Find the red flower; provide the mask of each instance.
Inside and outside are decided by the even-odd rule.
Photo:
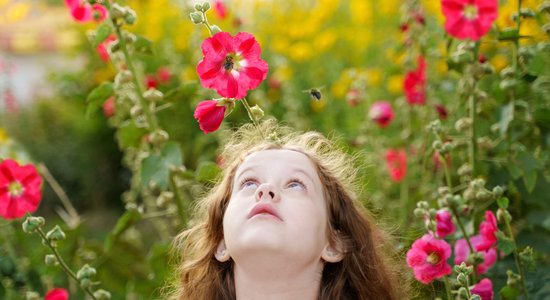
[[[482,300],[492,300],[494,295],[493,288],[493,286],[491,280],[487,278],[484,278],[477,284],[471,289],[471,293],[480,296]]]
[[[448,113],[444,105],[440,104],[436,104],[435,107],[436,110],[438,114],[440,119],[443,120],[447,119],[448,115]]]
[[[68,7],[73,19],[79,22],[85,22],[94,21],[101,22],[106,18],[107,14],[107,10],[105,6],[96,3],[92,5],[85,1],[79,0],[65,0],[66,6]]]
[[[0,216],[8,220],[23,217],[27,212],[32,213],[37,209],[41,199],[42,193],[41,188],[42,180],[36,169],[33,165],[20,166],[15,160],[8,159],[0,162]]]
[[[369,115],[370,119],[378,124],[378,126],[382,128],[388,126],[394,118],[394,113],[390,103],[385,101],[379,101],[374,103],[371,107],[369,111]]]
[[[51,290],[45,295],[45,296],[44,300],[68,300],[69,298],[69,294],[66,289],[60,288],[55,288]]]
[[[453,222],[452,221],[452,217],[449,211],[441,209],[437,211],[436,216],[436,233],[439,238],[443,238],[455,232],[456,228]]]
[[[399,182],[405,177],[407,170],[407,156],[405,150],[397,150],[389,149],[386,153],[386,163],[388,171],[393,181]]]
[[[215,0],[214,3],[213,9],[215,13],[215,16],[220,19],[224,19],[227,17],[228,13],[228,9],[226,5],[223,1],[219,0]]]
[[[485,211],[485,220],[481,222],[480,227],[480,234],[483,239],[482,240],[479,245],[479,250],[487,250],[497,244],[497,238],[495,234],[498,230],[497,224],[497,220],[495,216],[492,211]]]
[[[199,122],[199,126],[202,131],[206,134],[210,132],[216,131],[219,127],[224,118],[226,106],[222,105],[219,105],[219,102],[215,100],[206,100],[199,103],[196,108],[194,115],[195,119]]]
[[[108,118],[112,117],[115,113],[116,106],[115,105],[115,98],[113,97],[109,97],[103,104],[102,108],[104,116]]]
[[[163,84],[169,82],[171,78],[171,72],[169,68],[165,66],[163,67],[161,67],[158,69],[156,74],[159,81],[159,82]]]
[[[498,0],[442,0],[442,12],[446,19],[445,25],[445,29],[448,34],[462,40],[468,38],[475,41],[479,39],[489,31],[493,22],[496,20],[498,12]]]
[[[157,80],[154,75],[148,74],[150,75],[146,75],[145,82],[146,86],[148,89],[153,88],[157,88],[158,84]]]
[[[406,258],[408,266],[412,268],[416,279],[425,284],[428,284],[436,279],[452,273],[451,266],[447,263],[447,259],[451,256],[451,248],[449,244],[443,240],[435,239],[432,235],[426,234],[422,238],[415,241],[407,253]]]
[[[226,32],[220,32],[202,42],[202,50],[204,57],[198,64],[197,69],[202,85],[207,88],[213,88],[223,97],[241,99],[245,97],[248,90],[256,88],[267,76],[268,66],[266,62],[260,59],[261,48],[257,41],[251,34],[244,32],[240,32],[234,37]]]
[[[484,238],[479,235],[470,237],[470,241],[475,251],[480,253],[483,257],[483,262],[477,266],[477,273],[481,274],[485,273],[496,261],[497,256],[497,252],[495,248],[491,248],[487,250],[483,250],[479,247]],[[463,262],[467,262],[468,255],[470,254],[469,248],[465,239],[460,239],[456,241],[454,248],[455,254],[455,258],[454,262],[458,265]]]
[[[117,40],[115,35],[111,35],[108,37],[101,43],[96,47],[96,50],[102,60],[105,62],[109,61],[110,56],[107,48],[109,45],[111,43]]]
[[[408,103],[413,105],[418,104],[423,105],[426,100],[426,65],[424,57],[420,56],[418,58],[418,65],[417,70],[411,71],[406,74],[404,82],[404,89]]]

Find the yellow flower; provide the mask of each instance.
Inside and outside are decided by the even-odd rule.
[[[311,58],[313,54],[313,50],[310,44],[309,44],[305,42],[298,42],[291,46],[287,49],[289,57],[294,60],[299,62],[304,61],[305,61]]]
[[[490,62],[497,72],[499,72],[505,67],[509,65],[508,61],[506,56],[502,54],[496,54],[490,61]]]
[[[367,78],[369,85],[375,87],[380,85],[382,80],[382,72],[380,69],[376,68],[372,68],[372,69],[367,70]]]
[[[9,138],[6,132],[3,128],[0,128],[0,144],[6,144],[9,140]]]
[[[388,78],[387,83],[387,88],[390,93],[394,95],[398,95],[403,93],[403,82],[404,78],[403,75],[397,74],[399,75],[393,75]]]
[[[350,7],[351,17],[352,21],[358,25],[367,25],[371,23],[373,19],[372,12],[372,8],[369,1],[361,0],[354,0],[350,2]]]
[[[334,29],[330,29],[320,33],[316,38],[314,42],[315,44],[315,50],[320,52],[324,51],[328,49],[333,45],[337,38],[337,34]]]

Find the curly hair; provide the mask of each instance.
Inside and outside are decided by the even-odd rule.
[[[287,149],[301,152],[310,158],[317,169],[323,188],[328,214],[328,240],[334,242],[337,236],[343,245],[344,257],[339,263],[325,263],[319,293],[319,300],[340,299],[400,299],[401,286],[397,288],[396,272],[392,271],[387,255],[381,255],[386,251],[383,232],[378,229],[369,213],[358,200],[355,191],[357,177],[352,158],[319,133],[315,132],[297,133],[272,121],[267,121],[261,124],[261,130],[269,134],[269,138],[263,138],[252,125],[244,125],[231,135],[222,153],[224,164],[221,180],[197,204],[194,224],[175,238],[173,246],[179,259],[176,287],[172,292],[170,299],[177,300],[230,300],[236,298],[233,268],[233,261],[219,262],[214,256],[218,244],[223,237],[223,217],[232,193],[232,184],[237,168],[247,156],[253,152],[272,149]]]

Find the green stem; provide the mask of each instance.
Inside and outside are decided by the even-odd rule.
[[[517,71],[518,66],[519,62],[519,54],[518,56],[519,48],[519,38],[514,40],[513,55],[513,62],[512,60],[514,70]],[[516,23],[517,31],[518,35],[519,35],[521,27],[521,0],[518,0],[517,5],[517,18]]]
[[[79,280],[76,275],[69,267],[65,262],[62,257],[59,253],[56,247],[54,247],[46,237],[46,235],[42,229],[43,228],[38,228],[37,231],[42,238],[44,242],[50,249],[53,253],[62,268],[65,272],[67,274],[71,277],[76,281],[79,282]],[[84,291],[88,293],[91,297],[92,299],[97,300],[90,288],[89,287],[84,289]]]
[[[511,239],[514,244],[514,255],[515,263],[519,273],[520,273],[522,288],[525,299],[525,300],[529,299],[526,287],[525,281],[525,277],[524,273],[523,266],[519,257],[519,254],[517,248],[517,244],[509,221],[506,217],[504,218],[505,222],[506,228]]]
[[[178,213],[180,217],[182,223],[184,227],[187,223],[187,215],[185,211],[185,200],[181,193],[181,190],[178,188],[175,177],[176,176],[174,172],[170,172],[169,178],[170,182],[171,189],[173,190],[175,197]]]
[[[120,26],[116,22],[115,20],[111,19],[111,23],[115,30],[120,48],[123,53],[128,70],[132,73],[132,77],[136,90],[139,101],[151,130],[154,131],[158,129],[158,124],[156,119],[149,106],[147,100],[143,97],[144,89],[137,75],[138,75],[131,56],[128,51],[126,42],[122,34]]]
[[[260,134],[263,138],[263,139],[267,139],[266,138],[263,132],[260,127],[259,123],[253,114],[247,101],[246,98],[244,98],[239,101],[242,102],[247,112],[249,117],[252,121],[254,125],[257,129]]]
[[[446,291],[447,299],[448,300],[452,300],[452,295],[450,287],[450,285],[449,281],[448,276],[444,276],[444,283]]]
[[[452,191],[453,189],[451,175],[449,165],[445,157],[438,152],[438,155],[441,162],[444,167],[444,172],[447,185],[449,189],[449,191]]]
[[[213,36],[214,34],[209,23],[207,19],[206,13],[204,12],[202,12],[203,17],[204,21],[203,23],[207,28],[209,32],[210,36]]]
[[[472,177],[475,178],[476,174],[476,166],[475,162],[476,152],[476,131],[475,127],[476,123],[476,104],[475,97],[473,94],[469,96],[469,104],[471,124],[470,133],[469,159],[472,170]]]
[[[451,210],[451,211],[455,217],[457,224],[463,235],[465,240],[466,240],[470,253],[475,253],[474,249],[472,245],[469,237],[464,227],[457,211],[455,207],[451,205],[449,206]],[[473,271],[472,275],[474,283],[475,282],[477,282],[477,266],[473,266]]]

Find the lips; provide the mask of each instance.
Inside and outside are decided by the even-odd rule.
[[[247,217],[249,219],[254,217],[257,215],[266,215],[274,217],[279,220],[282,221],[282,219],[276,210],[273,206],[273,205],[266,203],[258,203],[252,208]]]

